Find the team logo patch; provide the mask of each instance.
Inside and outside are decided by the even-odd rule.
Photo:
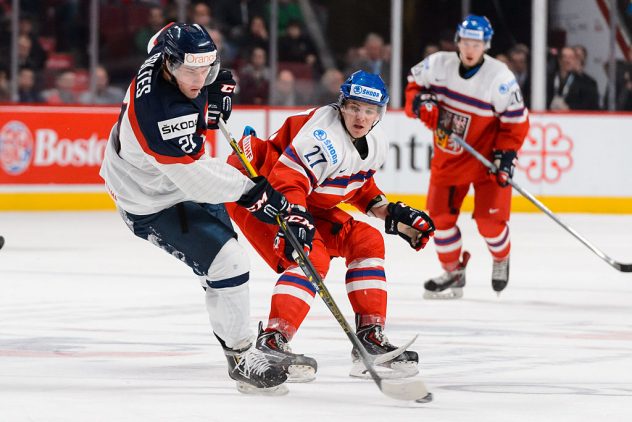
[[[374,101],[381,101],[382,97],[381,91],[377,89],[355,84],[352,84],[350,89],[352,96],[362,98]]]
[[[470,118],[469,116],[444,109],[440,111],[439,124],[440,129],[436,131],[435,144],[437,148],[449,154],[455,155],[459,155],[463,152],[463,148],[457,143],[452,140],[451,133],[465,140],[466,135]]]
[[[21,121],[8,121],[0,130],[0,166],[8,175],[19,175],[28,169],[33,155],[33,141],[31,132]]]
[[[322,141],[326,140],[327,138],[327,134],[324,130],[320,129],[316,129],[313,133],[313,135],[317,140]]]
[[[158,126],[163,141],[195,133],[197,126],[198,114],[191,114],[182,116],[171,119],[157,122]]]
[[[504,95],[505,94],[510,90],[512,86],[516,84],[518,82],[514,79],[513,79],[508,83],[499,85],[499,93]]]

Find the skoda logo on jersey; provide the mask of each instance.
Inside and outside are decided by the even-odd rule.
[[[352,84],[351,87],[351,92],[354,97],[364,98],[370,100],[377,101],[379,102],[382,98],[382,94],[380,90],[360,85]]]
[[[191,134],[195,133],[198,119],[198,114],[190,114],[183,116],[158,122],[158,127],[163,140],[167,140]]]
[[[313,135],[317,140],[321,141],[325,141],[327,138],[327,134],[324,130],[320,129],[316,129],[313,133]]]
[[[15,176],[20,174],[27,170],[30,164],[33,154],[33,140],[31,132],[26,125],[19,121],[8,121],[0,130],[0,166],[7,174]]]
[[[506,94],[514,84],[518,83],[517,82],[514,78],[513,80],[506,84],[502,84],[499,86],[499,90],[500,94]]]

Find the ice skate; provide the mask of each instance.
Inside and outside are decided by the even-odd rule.
[[[229,376],[237,382],[237,390],[242,393],[248,394],[278,396],[287,394],[290,390],[283,384],[287,379],[288,375],[287,373],[288,361],[274,358],[268,356],[251,344],[244,349],[236,350],[224,347],[224,352],[228,362],[228,368]]]
[[[423,295],[424,299],[436,299],[443,300],[458,299],[463,296],[463,288],[466,283],[465,272],[467,264],[470,258],[470,252],[464,251],[460,262],[454,270],[446,272],[440,276],[426,281],[424,285],[425,291]]]
[[[288,363],[288,377],[287,382],[300,383],[309,382],[314,380],[317,369],[317,363],[315,359],[301,354],[292,353],[289,343],[283,335],[277,331],[264,331],[261,322],[259,324],[259,333],[256,342],[257,349],[268,355],[272,356],[280,360],[286,359]]]
[[[493,264],[492,277],[492,286],[494,291],[499,295],[506,287],[508,283],[509,273],[509,256],[505,259],[500,261],[494,260]]]
[[[377,370],[381,377],[386,378],[404,378],[414,376],[418,374],[418,356],[417,352],[399,348],[391,344],[383,332],[383,328],[380,325],[374,324],[358,327],[356,334],[358,338],[370,356],[375,357],[374,363],[376,367],[387,368],[386,370]],[[352,351],[352,368],[350,372],[351,377],[369,378],[370,376],[364,364],[358,351],[354,348]],[[380,357],[386,354],[393,355],[385,360]],[[406,347],[413,343],[409,342]]]

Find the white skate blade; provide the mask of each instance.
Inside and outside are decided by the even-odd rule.
[[[279,396],[288,395],[289,391],[288,387],[283,384],[277,386],[265,388],[258,388],[252,385],[246,383],[242,381],[236,381],[237,390],[241,393],[250,395],[271,396]]]
[[[314,368],[310,366],[306,365],[290,365],[288,368],[288,376],[287,383],[305,383],[313,381],[316,377]]]
[[[417,379],[413,380],[381,380],[380,387],[381,391],[386,395],[394,399],[411,401],[413,400],[419,403],[426,403],[432,401],[433,398],[431,393],[427,389],[425,385],[421,379]]]
[[[459,287],[455,287],[453,288],[449,288],[443,291],[437,292],[426,290],[424,292],[423,298],[430,300],[451,300],[458,299],[462,298],[463,294],[463,289]]]

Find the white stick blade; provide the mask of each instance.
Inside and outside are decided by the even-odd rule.
[[[432,396],[428,391],[423,381],[419,379],[394,380],[390,379],[388,380],[382,380],[380,387],[381,391],[386,395],[394,399],[409,401],[418,401],[424,399],[428,401],[432,400]]]

